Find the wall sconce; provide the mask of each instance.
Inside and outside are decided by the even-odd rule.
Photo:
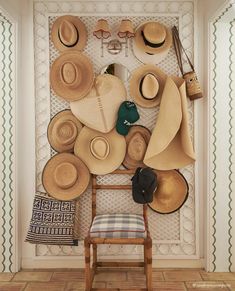
[[[99,39],[101,39],[101,57],[105,56],[104,55],[103,51],[104,49],[104,45],[106,45],[107,50],[109,53],[114,55],[120,53],[122,49],[122,45],[125,45],[125,55],[127,58],[128,54],[128,39],[134,37],[134,32],[132,22],[129,20],[122,20],[117,34],[119,38],[123,39],[125,40],[121,41],[118,39],[113,39],[109,41],[105,41],[105,39],[108,39],[111,35],[111,33],[107,20],[103,19],[98,19],[97,23],[93,32],[93,35]]]

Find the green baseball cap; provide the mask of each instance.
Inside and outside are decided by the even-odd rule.
[[[118,117],[116,125],[116,129],[118,133],[125,136],[126,135],[127,135],[132,124],[137,121],[140,117],[136,106],[134,102],[128,101],[124,101],[120,106],[118,112]]]

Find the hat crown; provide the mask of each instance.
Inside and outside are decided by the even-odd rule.
[[[146,151],[147,145],[145,140],[143,136],[138,132],[136,132],[131,139],[128,145],[128,149],[127,151],[130,158],[136,161],[140,161],[143,160],[144,155]]]
[[[71,163],[67,162],[63,162],[56,166],[54,173],[54,180],[58,187],[59,187],[62,189],[67,189],[73,186],[75,183],[78,177],[77,176],[77,170],[75,166]]]
[[[58,31],[59,38],[62,43],[66,46],[70,47],[75,46],[78,40],[78,36],[79,38],[78,32],[74,24],[67,20],[63,20],[60,25]]]
[[[109,154],[110,149],[109,144],[107,139],[101,136],[97,136],[92,140],[90,144],[90,148],[92,155],[96,158],[100,160],[102,160],[106,159]]]
[[[54,133],[55,132],[56,141],[63,145],[68,145],[74,143],[75,140],[77,136],[78,132],[77,128],[74,122],[71,120],[60,121],[58,120],[53,129]]]
[[[166,31],[165,26],[157,22],[150,22],[145,25],[143,31],[144,37],[151,43],[155,44],[159,44],[163,42],[166,38]]]
[[[141,90],[143,97],[147,99],[152,99],[156,97],[158,93],[159,89],[159,83],[155,75],[148,73],[150,74],[145,75],[143,79],[142,78]]]
[[[63,83],[67,86],[71,86],[75,85],[77,86],[80,82],[81,78],[80,73],[77,66],[71,62],[65,62],[61,67],[61,72],[60,70],[61,75],[61,79]]]

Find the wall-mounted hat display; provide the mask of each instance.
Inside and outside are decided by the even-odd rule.
[[[140,24],[135,31],[135,35],[133,45],[133,51],[136,57],[142,62],[147,64],[148,63],[157,64],[163,60],[167,55],[171,47],[172,43],[172,37],[171,30],[164,25],[158,22],[154,21],[149,21]]]
[[[42,182],[44,187],[48,194],[55,198],[59,200],[70,200],[74,199],[78,197],[85,191],[88,186],[90,179],[90,174],[88,169],[84,162],[74,155],[70,153],[59,153],[51,158],[47,163],[44,168],[42,176]]]
[[[160,104],[161,98],[163,91],[165,82],[167,75],[160,69],[154,65],[149,64],[145,65],[139,67],[133,71],[130,80],[130,94],[136,103],[142,107],[149,108],[155,107]]]
[[[93,84],[94,76],[92,63],[90,61],[88,57],[81,53],[73,50],[73,51],[64,52],[54,61],[51,67],[50,74],[50,80],[51,86],[56,94],[62,98],[67,101],[73,101],[78,100],[84,97],[90,90]]]
[[[53,24],[51,31],[51,38],[54,45],[59,51],[71,50],[72,49],[81,51],[85,47],[87,40],[87,31],[85,25],[78,17],[70,15],[67,15],[57,18]]]
[[[165,86],[161,101],[159,114],[156,123],[156,125],[153,131],[144,159],[144,163],[150,167],[160,170],[166,170],[182,168],[194,162],[195,160],[195,156],[190,136],[189,128],[188,124],[187,105],[185,82],[182,78],[174,77],[173,79],[168,76]]]
[[[74,144],[77,137],[82,128],[82,125],[78,119],[74,116],[70,110],[63,110],[56,114],[51,120],[48,126],[47,132],[48,140],[52,148],[58,152],[73,152],[74,148]]]
[[[126,143],[125,138],[117,133],[115,129],[108,133],[102,133],[94,130],[87,127],[83,127],[77,139],[75,144],[74,151],[75,155],[79,157],[87,166],[92,174],[102,175],[107,174],[112,172],[120,166],[124,158],[126,151]]]
[[[138,125],[132,125],[128,133],[125,138],[126,140],[127,147],[126,154],[124,159],[123,164],[127,169],[135,169],[139,167],[143,167],[145,166],[143,162],[143,161],[145,154],[151,135],[151,133],[146,127]]]
[[[84,99],[70,103],[71,110],[76,117],[84,124],[90,128],[94,129],[101,132],[106,133],[112,130],[115,126],[118,110],[121,103],[125,100],[127,95],[125,87],[123,83],[120,79],[115,76],[108,74],[98,75],[94,82],[94,85],[92,89]]]
[[[188,195],[188,190],[189,190],[187,181],[184,177],[180,172],[176,170],[162,171],[154,170],[157,177],[157,188],[153,195],[153,201],[149,205],[151,209],[159,213],[164,214],[168,214],[173,212],[177,210],[184,204],[187,199]]]
[[[136,106],[134,102],[128,101],[124,101],[120,106],[118,112],[118,117],[116,125],[116,129],[118,133],[125,136],[126,135],[127,135],[132,124],[136,122],[140,117]]]

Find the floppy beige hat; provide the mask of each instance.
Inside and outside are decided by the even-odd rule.
[[[122,102],[126,100],[127,93],[125,87],[123,83],[120,79],[115,76],[108,74],[103,74],[96,77],[94,84],[91,90],[86,97],[78,101],[70,102],[70,106],[71,110],[76,117],[84,124],[90,128],[101,132],[106,133],[110,131],[114,128],[116,123],[118,110]]]
[[[53,63],[51,67],[50,74],[50,80],[51,86],[56,94],[62,98],[67,101],[73,101],[78,100],[84,97],[88,93],[92,86],[94,77],[93,67],[88,57],[81,53],[76,51],[69,51],[61,54]]]
[[[87,166],[92,174],[102,175],[107,174],[112,172],[120,166],[125,156],[126,150],[126,143],[125,138],[117,133],[115,129],[108,133],[102,133],[94,130],[87,127],[83,127],[77,139],[75,144],[74,151],[75,155],[79,157]]]
[[[161,69],[154,65],[149,64],[145,65],[139,67],[133,71],[130,80],[130,95],[138,105],[147,108],[151,108],[156,106],[160,104],[161,98],[163,92],[164,86],[167,76]]]
[[[82,128],[82,125],[78,119],[74,116],[70,110],[63,110],[56,114],[51,120],[48,126],[47,132],[48,140],[51,146],[55,151],[60,152],[73,152],[74,148],[75,141],[78,135]]]
[[[171,30],[164,25],[156,21],[148,21],[141,24],[137,27],[133,41],[133,51],[135,55],[141,62],[146,63],[152,63],[157,64],[163,60],[167,55],[171,47],[172,43],[172,37]]]
[[[147,148],[147,146],[151,136],[151,132],[145,127],[140,125],[135,125],[130,127],[130,129],[128,133],[125,137],[127,146],[126,154],[123,163],[124,167],[128,169],[135,169],[138,167],[144,167],[143,159]]]
[[[64,51],[73,49],[82,51],[85,46],[87,41],[87,31],[85,25],[78,17],[70,15],[66,15],[64,16],[58,17],[55,21],[52,26],[51,33],[51,38],[54,45],[59,51]]]
[[[42,182],[44,187],[48,194],[55,198],[59,200],[71,200],[76,198],[84,192],[88,186],[90,179],[90,174],[88,169],[86,165],[79,158],[74,155],[70,153],[59,153],[51,158],[47,163],[44,168],[42,175]]]
[[[153,195],[153,202],[148,204],[151,209],[159,213],[164,214],[168,214],[177,211],[184,204],[188,197],[188,192],[189,188],[186,180],[182,174],[179,171],[175,170],[164,171],[154,170],[157,177],[157,188]]]
[[[144,159],[144,164],[155,169],[162,170],[168,170],[181,168],[187,166],[195,161],[195,156],[192,143],[190,137],[189,127],[188,122],[186,93],[185,82],[182,78],[176,77],[169,78],[168,76],[164,89],[160,106],[159,114],[157,118],[156,125],[152,133]]]

